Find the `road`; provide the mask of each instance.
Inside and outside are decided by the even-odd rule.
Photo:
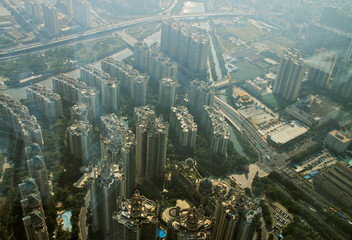
[[[53,40],[47,43],[37,43],[25,45],[20,47],[16,47],[8,49],[3,49],[0,53],[0,58],[6,58],[18,56],[22,54],[26,54],[45,50],[50,48],[62,46],[67,44],[76,43],[90,39],[95,38],[102,35],[110,34],[113,32],[137,25],[158,22],[171,19],[175,20],[180,19],[194,19],[205,18],[228,17],[234,16],[253,15],[249,12],[239,11],[236,12],[204,13],[198,13],[175,15],[157,16],[147,17],[130,20],[120,23],[114,24],[96,29],[88,30],[83,33],[80,33],[62,37]]]

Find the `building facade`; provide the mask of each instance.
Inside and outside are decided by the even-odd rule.
[[[177,82],[169,78],[161,78],[159,82],[159,90],[158,105],[163,109],[164,109],[168,110],[175,105],[176,97],[176,89],[178,85]]]
[[[90,159],[91,154],[92,132],[92,125],[87,121],[75,121],[72,125],[67,128],[68,142],[70,148],[70,152],[74,157],[76,159],[82,161],[82,165],[87,165]]]
[[[296,50],[287,50],[283,57],[281,59],[278,73],[273,86],[273,91],[288,101],[292,101],[296,99],[298,95],[300,89],[304,74],[305,66],[301,57],[301,54]]]

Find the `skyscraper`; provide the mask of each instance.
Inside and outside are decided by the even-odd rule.
[[[44,19],[44,29],[48,36],[51,37],[56,36],[60,31],[58,19],[57,11],[55,7],[48,5],[43,3],[42,6],[43,15]]]
[[[343,60],[339,63],[338,68],[338,70],[334,79],[332,87],[333,92],[337,93],[340,96],[346,99],[352,99],[352,60],[348,59],[349,60]]]
[[[187,68],[191,71],[197,73],[202,73],[206,68],[206,63],[208,58],[209,50],[210,46],[209,39],[206,34],[202,33],[200,29],[195,28],[179,22],[163,21],[161,29],[161,51],[166,54],[173,59]]]
[[[172,107],[170,113],[170,127],[171,131],[175,131],[176,136],[178,140],[178,144],[183,147],[187,148],[191,148],[195,147],[196,141],[197,131],[197,127],[196,123],[195,123],[192,115],[188,113],[188,109],[184,106],[180,106],[176,107]]]
[[[136,138],[137,142],[136,159],[136,175],[138,183],[143,183],[141,182],[152,180],[159,184],[163,182],[166,159],[166,155],[168,135],[168,124],[163,121],[162,117],[157,118],[154,111],[150,110],[141,107],[134,110],[143,112],[137,120],[136,127]]]
[[[169,78],[161,78],[159,82],[159,90],[158,105],[163,109],[165,109],[169,111],[171,107],[172,107],[175,105],[176,97],[176,88],[178,85],[176,81]]]
[[[90,150],[91,145],[92,126],[88,121],[75,121],[72,125],[67,128],[68,136],[68,142],[70,149],[71,154],[77,159],[77,160],[82,161],[82,165],[87,165],[91,155],[91,148]]]
[[[175,208],[175,216],[170,219],[168,223],[167,235],[167,239],[170,240],[195,239],[202,240],[211,240],[211,231],[212,223],[211,219],[204,216],[204,212],[202,208],[198,209],[194,207],[192,208],[180,210],[179,208]]]
[[[204,105],[208,105],[209,106],[213,105],[214,99],[215,94],[211,87],[205,82],[198,79],[192,81],[190,87],[188,95],[188,102],[190,107],[190,111],[191,111],[193,115],[199,118],[202,114],[204,109]]]
[[[90,26],[89,25],[90,11],[90,10],[88,2],[83,0],[72,0],[73,14],[75,20],[85,28]]]
[[[285,99],[289,101],[292,101],[296,99],[298,95],[300,89],[304,74],[305,66],[301,57],[301,54],[296,50],[287,50],[283,57],[281,59],[278,73],[275,80],[273,87],[274,92],[278,94]]]
[[[30,86],[26,89],[27,97],[28,101],[30,105],[34,105],[36,107],[45,115],[50,119],[52,119],[56,120],[61,116],[63,115],[62,105],[61,98],[59,94],[55,93],[51,90],[44,87],[38,84],[35,84]]]
[[[40,193],[43,199],[43,200],[47,200],[51,195],[50,196],[50,191],[48,175],[43,155],[41,151],[41,148],[39,144],[31,144],[31,145],[25,148],[25,152],[27,160],[27,165],[29,172],[30,177],[34,179],[35,179],[36,182],[39,188]]]
[[[89,178],[90,186],[91,207],[92,211],[92,227],[94,232],[101,231],[104,235],[104,239],[111,239],[112,231],[112,215],[116,207],[116,200],[118,196],[126,197],[125,187],[125,174],[121,165],[117,164],[113,164],[106,162],[101,163],[101,164],[89,167],[90,175],[90,180]]]
[[[258,204],[252,201],[245,196],[243,191],[236,196],[228,193],[228,194],[218,201],[216,208],[215,215],[215,224],[213,229],[212,240],[230,240],[234,239],[245,240],[249,240],[253,239],[254,231],[255,233],[256,226],[261,216],[261,209]]]
[[[117,212],[113,216],[113,240],[157,240],[157,232],[158,222],[157,218],[158,214],[158,203],[154,202],[139,194],[137,189],[133,196],[129,199],[125,199],[119,198],[117,202]]]
[[[136,181],[135,182],[136,174],[135,168],[136,154],[136,143],[135,136],[132,131],[128,129],[127,123],[126,123],[120,118],[119,118],[114,114],[109,114],[101,117],[102,125],[102,133],[101,146],[102,156],[107,162],[115,164],[119,163],[123,167],[126,177],[126,195],[128,198],[134,189]]]

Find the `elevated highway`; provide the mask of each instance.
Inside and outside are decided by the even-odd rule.
[[[123,22],[102,27],[98,29],[94,29],[86,31],[83,33],[75,34],[58,38],[47,43],[38,43],[30,44],[19,47],[12,48],[3,50],[0,53],[0,59],[3,58],[4,59],[13,57],[18,56],[22,54],[26,54],[45,50],[50,48],[62,46],[68,44],[76,43],[84,41],[105,35],[110,34],[113,32],[137,25],[144,24],[159,22],[163,20],[186,20],[203,19],[224,17],[243,16],[248,16],[254,14],[242,11],[238,11],[236,12],[222,12],[200,13],[195,14],[169,15],[160,15],[154,16],[135,19]]]

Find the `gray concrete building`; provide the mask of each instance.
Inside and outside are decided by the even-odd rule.
[[[219,111],[218,107],[208,106],[204,106],[204,110],[201,122],[202,127],[206,135],[210,140],[210,146],[211,152],[216,153],[223,155],[226,154],[228,142],[229,142],[230,134],[228,129],[229,127],[223,114]]]
[[[82,165],[87,165],[90,159],[91,155],[92,129],[92,125],[87,121],[75,121],[72,125],[67,128],[68,142],[68,144],[70,148],[70,152],[74,157],[77,160],[82,162]]]
[[[287,49],[285,53],[280,62],[279,69],[277,76],[273,85],[273,91],[279,95],[283,98],[289,101],[296,100],[300,89],[304,74],[305,68],[300,52],[297,50],[291,50]]]
[[[204,109],[204,105],[212,106],[214,102],[214,96],[215,96],[214,92],[211,87],[210,85],[205,82],[198,79],[196,79],[191,82],[190,87],[188,94],[188,103],[192,114],[198,118],[202,115]]]
[[[175,132],[176,136],[178,140],[178,144],[183,147],[188,148],[194,148],[196,144],[197,131],[197,127],[196,123],[195,123],[192,115],[188,113],[188,109],[184,106],[180,106],[176,107],[172,107],[170,113],[170,130]]]
[[[69,108],[70,112],[70,118],[73,123],[75,120],[80,121],[87,121],[91,122],[93,118],[91,109],[86,105],[84,104],[76,104]]]
[[[160,184],[162,181],[163,183],[165,169],[168,134],[168,123],[163,120],[162,117],[156,117],[154,111],[145,108],[141,107],[134,110],[137,111],[143,112],[138,118],[136,122],[136,139],[137,143],[136,156],[136,174],[137,182],[141,183],[152,180]]]
[[[338,65],[338,70],[332,84],[332,91],[337,94],[341,97],[345,99],[350,100],[352,99],[352,60],[350,59],[345,59],[347,60],[342,60]]]
[[[330,131],[327,135],[325,142],[326,146],[330,149],[338,153],[342,153],[346,151],[352,141],[352,139],[349,138],[343,134],[343,133],[336,130]]]
[[[42,6],[43,17],[44,21],[44,30],[46,34],[50,37],[53,37],[59,34],[60,33],[60,29],[57,11],[55,7],[49,5],[49,4],[44,3],[40,6]]]
[[[34,106],[38,108],[42,113],[50,119],[56,120],[57,119],[61,116],[63,115],[61,98],[59,94],[53,92],[53,91],[46,88],[38,84],[34,84],[34,85],[29,86],[26,90],[27,97],[29,104]]]
[[[175,105],[176,97],[176,89],[178,85],[177,81],[173,80],[169,78],[161,78],[159,82],[159,89],[158,106],[159,106],[163,109],[169,110],[169,109]]]
[[[112,219],[113,213],[116,209],[116,200],[118,196],[126,197],[125,180],[125,174],[122,166],[118,164],[114,164],[103,162],[98,165],[90,166],[88,172],[89,172],[90,194],[90,204],[92,211],[92,228],[93,232],[98,232],[102,233],[102,239],[111,239],[112,233]]]
[[[81,27],[88,28],[90,25],[89,21],[90,15],[90,9],[88,1],[82,0],[72,0],[73,15],[75,20],[81,25],[83,26]]]
[[[174,21],[163,21],[161,29],[161,51],[167,55],[172,59],[176,61],[193,72],[200,73],[206,71],[206,64],[208,57],[210,45],[208,36],[204,33],[202,33],[200,29],[191,27],[186,24]]]

